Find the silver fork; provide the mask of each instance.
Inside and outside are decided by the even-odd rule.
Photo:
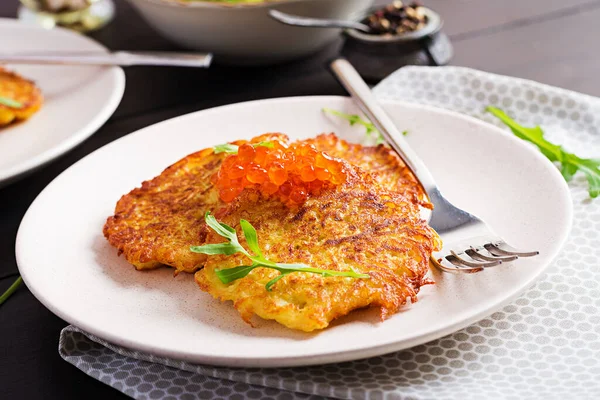
[[[442,238],[444,243],[441,251],[433,253],[431,259],[434,265],[446,272],[474,273],[507,262],[513,261],[520,257],[528,257],[538,255],[538,251],[520,251],[510,246],[501,238],[481,219],[453,205],[442,195],[429,171],[421,160],[405,141],[395,125],[375,99],[369,88],[351,64],[344,59],[337,59],[331,63],[331,68],[341,83],[357,103],[360,108],[380,132],[388,143],[400,156],[418,179],[434,207],[429,224]]]

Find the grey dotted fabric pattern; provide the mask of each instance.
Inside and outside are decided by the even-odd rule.
[[[251,385],[243,382],[225,381],[197,372],[190,368],[181,369],[181,363],[164,361],[147,356],[138,357],[134,352],[114,350],[100,340],[71,326],[64,329],[61,333],[59,348],[60,355],[85,373],[136,399],[193,400],[197,399],[224,400],[262,399],[267,400],[317,400],[323,397],[279,390],[274,388]]]
[[[600,199],[589,200],[585,178],[578,175],[570,184],[574,207],[574,226],[565,248],[538,282],[512,304],[471,326],[438,340],[389,355],[339,364],[312,367],[273,369],[231,369],[189,364],[128,350],[111,344],[71,326],[63,329],[58,350],[62,357],[89,375],[137,399],[169,398],[173,399],[220,398],[308,399],[326,397],[345,399],[452,400],[506,399],[599,399],[600,392]],[[600,157],[600,99],[528,81],[457,67],[406,67],[396,72],[374,89],[380,99],[408,100],[454,110],[497,124],[484,110],[487,105],[497,105],[524,125],[541,124],[549,138],[583,157]]]

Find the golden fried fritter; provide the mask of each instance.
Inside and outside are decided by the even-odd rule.
[[[108,218],[103,230],[104,236],[126,259],[138,269],[150,269],[166,265],[174,267],[177,271],[194,272],[203,265],[206,256],[189,251],[190,246],[202,243],[201,230],[204,225],[204,215],[206,211],[214,209],[220,202],[217,189],[211,184],[211,178],[218,170],[227,153],[215,154],[212,149],[205,149],[189,155],[164,170],[161,174],[150,181],[143,182],[141,187],[133,190],[118,201],[114,215]],[[265,140],[273,140],[284,135],[268,134],[252,139],[256,143]],[[248,141],[237,141],[239,146]]]
[[[105,238],[138,269],[150,269],[165,265],[171,266],[180,271],[193,272],[202,267],[206,259],[205,255],[189,252],[189,246],[203,244],[204,212],[213,210],[222,205],[217,191],[210,182],[211,176],[217,172],[226,154],[214,154],[210,148],[189,155],[166,169],[162,174],[125,195],[117,203],[114,215],[108,218],[103,230]],[[387,146],[367,147],[349,143],[330,133],[308,140],[320,150],[333,156],[343,158],[356,165],[374,173],[376,180],[386,188],[403,193],[414,201],[422,197],[422,192],[412,176],[398,156]],[[280,138],[286,143],[287,138],[280,134],[268,134],[252,139],[253,143]],[[430,203],[420,201],[423,206]]]
[[[395,151],[386,145],[366,146],[348,142],[339,138],[334,133],[320,135],[313,139],[308,139],[307,142],[314,144],[319,151],[323,151],[334,157],[343,159],[353,165],[357,166],[370,173],[378,183],[389,190],[400,192],[418,201],[421,206],[427,208],[432,207],[425,194],[415,177]]]
[[[259,242],[268,260],[284,263],[303,263],[315,268],[340,271],[354,270],[370,275],[369,279],[341,277],[324,277],[318,274],[295,272],[285,276],[274,285],[271,292],[266,290],[265,284],[280,274],[272,269],[258,267],[245,277],[224,285],[215,274],[215,270],[247,265],[249,261],[245,256],[238,254],[231,256],[210,256],[202,269],[194,275],[201,289],[224,301],[230,300],[246,322],[255,314],[265,319],[272,319],[290,328],[308,331],[327,327],[331,321],[356,309],[366,307],[379,307],[382,320],[398,311],[409,299],[414,302],[420,287],[426,282],[430,254],[442,246],[439,237],[419,216],[419,202],[409,191],[408,195],[386,188],[363,169],[348,165],[349,176],[345,183],[308,199],[300,208],[291,209],[276,199],[264,199],[247,190],[231,203],[215,211],[216,219],[240,230],[240,219],[246,219],[257,229]],[[208,243],[221,243],[224,239],[206,227]]]
[[[220,165],[224,155],[215,155],[211,150],[204,150],[188,156],[167,168],[162,174],[150,181],[143,182],[141,187],[133,190],[118,201],[114,215],[108,218],[103,230],[104,236],[126,259],[138,269],[150,269],[165,265],[169,265],[179,270],[192,272],[201,267],[205,259],[205,255],[195,254],[189,251],[189,246],[201,240],[199,233],[204,224],[203,217],[206,210],[215,206],[219,201],[218,194],[210,182],[210,178]]]
[[[415,179],[397,155],[386,146],[366,147],[348,143],[330,134],[307,140],[320,150],[345,160],[348,177],[346,182],[310,198],[299,208],[290,208],[276,199],[267,199],[248,189],[230,204],[222,203],[211,180],[226,156],[206,149],[188,156],[169,167],[162,174],[122,197],[117,204],[114,216],[109,217],[104,227],[104,235],[137,269],[146,269],[168,264],[180,271],[193,272],[204,266],[194,277],[200,287],[220,300],[230,300],[248,323],[253,315],[275,320],[290,328],[310,331],[327,327],[331,321],[358,308],[379,307],[382,319],[393,314],[410,299],[414,302],[420,287],[426,283],[430,254],[442,246],[439,237],[420,217],[420,207],[431,207]],[[190,251],[190,246],[223,242],[222,238],[205,225],[203,215],[211,210],[219,220],[240,230],[240,219],[246,219],[257,228],[259,241],[266,257],[275,262],[290,263],[303,263],[315,268],[342,271],[354,270],[368,274],[370,278],[329,277],[303,272],[292,273],[280,279],[269,293],[264,285],[280,273],[269,268],[257,268],[245,277],[225,285],[215,275],[215,270],[247,264],[244,255],[208,256]],[[283,135],[269,134],[252,139],[253,143],[276,139],[287,141]]]
[[[28,118],[41,108],[43,101],[43,97],[39,88],[31,81],[27,80],[15,73],[0,67],[0,97],[4,97],[21,103],[23,106],[18,108],[0,104],[0,128],[15,121],[24,120]]]

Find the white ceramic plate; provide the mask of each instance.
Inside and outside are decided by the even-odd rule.
[[[0,130],[0,187],[24,174],[56,158],[79,144],[93,134],[112,114],[120,102],[124,89],[125,80],[123,70],[117,67],[16,65],[6,65],[8,69],[12,70],[35,82],[40,87],[45,99],[43,107],[27,121]],[[0,51],[8,53],[15,52],[42,52],[53,51],[102,52],[107,51],[104,47],[85,36],[59,28],[48,30],[9,19],[0,19]]]
[[[102,236],[102,227],[121,195],[161,172],[165,167],[191,152],[231,140],[250,137],[264,132],[283,131],[295,139],[332,131],[350,140],[360,140],[364,135],[363,130],[350,128],[347,122],[323,115],[320,109],[328,107],[348,112],[357,112],[351,102],[343,97],[307,97],[259,101],[216,108],[165,121],[118,140],[84,158],[55,179],[36,199],[25,216],[18,233],[16,251],[19,268],[28,287],[40,301],[61,318],[93,334],[125,347],[198,363],[233,366],[293,366],[343,361],[383,354],[423,343],[450,333],[492,313],[527,288],[555,256],[566,238],[571,222],[571,202],[567,186],[555,167],[533,148],[499,129],[471,118],[432,108],[402,103],[383,103],[401,130],[408,130],[407,140],[422,157],[450,199],[487,220],[510,243],[523,248],[540,250],[540,256],[468,276],[433,274],[437,284],[424,287],[419,295],[419,301],[383,322],[379,321],[376,310],[363,310],[337,321],[329,328],[319,333],[309,334],[289,330],[273,322],[258,320],[255,329],[244,323],[230,304],[221,303],[198,289],[191,275],[184,274],[174,277],[170,268],[140,273],[117,255]]]

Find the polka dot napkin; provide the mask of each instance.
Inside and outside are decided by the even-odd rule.
[[[512,304],[471,326],[446,337],[414,348],[380,357],[333,365],[287,369],[231,369],[189,364],[124,349],[69,326],[61,334],[59,350],[62,357],[89,375],[137,399],[245,399],[308,399],[320,397],[418,400],[469,399],[600,399],[600,199],[589,200],[585,177],[577,176],[570,185],[574,204],[574,227],[564,250],[537,283]],[[497,105],[525,125],[542,124],[548,138],[585,157],[600,157],[600,99],[528,81],[457,67],[405,67],[393,74],[374,89],[379,99],[401,99],[438,106],[474,116],[492,123],[498,123],[483,110],[486,105]]]

